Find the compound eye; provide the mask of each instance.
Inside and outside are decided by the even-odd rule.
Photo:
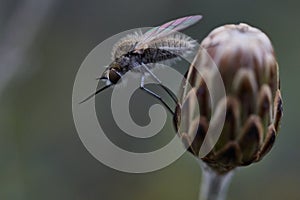
[[[114,70],[113,69],[109,71],[109,80],[114,84],[116,84],[119,80],[121,77],[121,75]]]

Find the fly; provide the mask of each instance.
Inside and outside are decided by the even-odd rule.
[[[196,45],[196,41],[187,36],[176,33],[194,24],[200,20],[203,16],[197,15],[180,18],[151,29],[144,34],[136,32],[135,34],[130,34],[119,40],[114,46],[112,53],[112,58],[113,62],[107,67],[99,79],[106,82],[106,86],[102,87],[79,103],[83,103],[104,90],[116,84],[121,80],[123,75],[129,71],[137,72],[141,75],[140,88],[149,94],[160,100],[168,109],[174,115],[173,111],[159,95],[145,87],[144,84],[145,77],[148,75],[167,92],[177,105],[177,99],[162,83],[151,70],[154,66],[153,64],[166,61],[172,61],[177,60],[191,53],[193,49]]]

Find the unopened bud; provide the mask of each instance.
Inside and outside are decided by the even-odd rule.
[[[183,93],[182,100],[177,108],[177,114],[175,117],[176,126],[179,130],[183,141],[190,146],[189,151],[198,157],[200,148],[206,135],[206,132],[212,118],[211,113],[211,107],[210,94],[203,79],[197,72],[193,73],[194,68],[204,65],[207,60],[205,56],[209,55],[217,66],[222,77],[226,92],[226,97],[220,98],[216,105],[216,110],[220,107],[226,107],[226,114],[224,126],[218,141],[209,154],[201,159],[219,173],[225,173],[239,166],[244,166],[258,161],[269,152],[275,141],[279,128],[279,123],[282,116],[282,101],[280,92],[279,81],[278,66],[272,45],[268,37],[261,31],[246,24],[241,24],[237,25],[226,25],[215,29],[205,38],[201,44],[201,48],[189,70],[187,81],[193,87],[190,89],[196,91],[198,103],[200,107],[200,112],[199,116],[191,116],[189,127],[186,131],[180,132],[181,121],[179,116],[182,109],[192,110],[191,100],[187,96],[188,92]],[[183,88],[187,88],[187,83],[183,83]],[[207,75],[213,79],[214,76]]]

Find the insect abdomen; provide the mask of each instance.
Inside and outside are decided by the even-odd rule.
[[[167,60],[172,59],[177,57],[179,56],[169,51],[163,49],[147,48],[146,50],[145,48],[143,55],[141,57],[144,64],[152,63],[156,63],[158,62]]]
[[[186,36],[182,34],[174,34],[176,35],[171,35],[164,38],[154,40],[149,44],[149,48],[153,48],[163,50],[165,50],[172,54],[176,54],[178,56],[184,56],[188,54],[194,49],[196,45],[196,41],[187,36]]]

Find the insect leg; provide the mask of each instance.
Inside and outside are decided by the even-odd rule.
[[[177,106],[178,101],[177,97],[172,93],[170,92],[168,88],[166,88],[154,73],[143,63],[142,64],[142,65],[146,70],[153,78],[159,85],[160,86],[166,91],[173,100]]]
[[[141,78],[140,88],[152,96],[156,98],[161,101],[164,105],[172,114],[172,115],[176,114],[174,112],[161,97],[162,96],[160,96],[154,92],[144,87],[144,80],[145,76],[143,74]]]

